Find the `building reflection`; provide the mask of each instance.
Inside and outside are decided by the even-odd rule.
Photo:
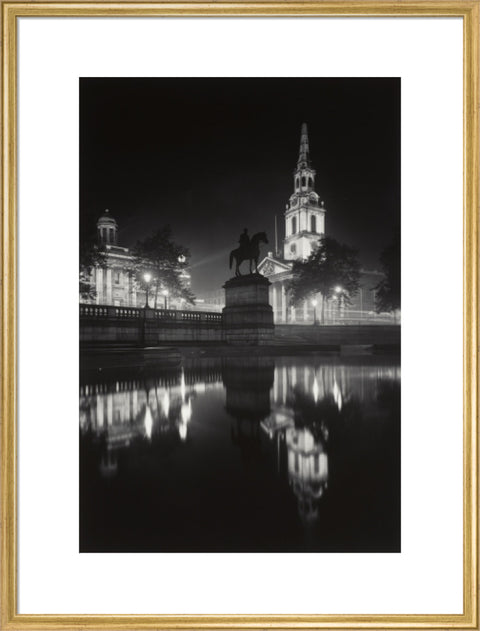
[[[390,382],[398,384],[400,379],[400,367],[391,365],[383,366],[363,364],[354,365],[338,364],[334,361],[325,361],[320,365],[306,362],[301,366],[285,360],[276,364],[271,395],[271,414],[262,420],[261,426],[265,434],[274,446],[276,453],[277,472],[281,475],[282,463],[286,461],[289,484],[296,498],[299,515],[303,523],[310,524],[319,520],[320,504],[328,488],[329,476],[329,439],[331,431],[340,424],[351,408],[374,409],[380,394],[379,388]]]
[[[287,484],[296,501],[300,519],[306,526],[320,522],[322,504],[331,491],[331,473],[337,452],[332,450],[332,439],[346,421],[352,419],[352,410],[359,409],[371,419],[379,414],[379,401],[387,405],[392,399],[392,388],[399,393],[400,367],[359,359],[348,364],[335,358],[299,358],[232,357],[185,362],[182,368],[165,370],[141,379],[109,380],[97,376],[80,387],[80,425],[81,435],[97,443],[97,466],[102,477],[107,478],[118,475],[122,451],[135,445],[144,447],[161,442],[176,450],[189,441],[191,424],[195,422],[201,424],[211,412],[200,411],[197,400],[211,390],[225,392],[225,409],[231,420],[231,439],[235,449],[240,451],[243,460],[251,463],[269,461],[273,475],[278,476],[280,484]]]
[[[111,477],[117,473],[119,453],[130,446],[134,441],[144,441],[150,443],[163,437],[177,438],[179,443],[188,441],[188,428],[193,412],[194,399],[209,390],[222,388],[220,365],[217,361],[216,365],[198,367],[194,365],[187,368],[165,370],[159,375],[146,378],[117,381],[106,380],[101,382],[85,384],[80,387],[80,430],[82,435],[91,437],[100,448],[99,469],[103,477]]]
[[[318,504],[328,486],[328,457],[325,446],[321,441],[317,441],[309,430],[305,428],[298,429],[293,427],[286,430],[286,443],[288,454],[288,474],[291,487],[297,499],[299,514],[304,522],[315,521],[318,517]]]

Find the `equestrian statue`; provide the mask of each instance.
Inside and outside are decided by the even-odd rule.
[[[235,276],[241,276],[240,265],[243,261],[248,260],[250,268],[250,274],[252,274],[252,262],[255,262],[255,273],[258,273],[258,263],[260,252],[260,243],[268,244],[268,240],[265,232],[262,232],[255,234],[250,238],[248,234],[248,230],[245,228],[239,239],[240,247],[230,252],[230,269],[232,268],[233,258],[236,262]]]

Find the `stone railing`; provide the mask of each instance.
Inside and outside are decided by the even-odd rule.
[[[143,317],[143,310],[138,308],[110,306],[106,305],[101,305],[79,304],[79,310],[80,318],[91,318],[95,319],[100,318],[104,319],[107,318],[121,318],[126,319]]]
[[[220,325],[222,321],[222,314],[217,312],[209,312],[185,310],[161,309],[157,309],[130,307],[103,305],[80,304],[79,309],[80,319],[99,320],[111,319],[132,320],[144,319],[149,320],[155,320],[160,322],[200,324],[201,323],[216,324]]]
[[[128,307],[113,307],[114,311],[114,315],[113,317],[125,319],[136,318],[141,318],[143,315],[143,310],[138,308]]]
[[[107,318],[109,315],[108,308],[107,306],[80,304],[80,318]]]

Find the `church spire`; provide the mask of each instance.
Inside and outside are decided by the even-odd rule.
[[[318,239],[325,233],[325,209],[315,189],[315,179],[316,173],[310,164],[309,145],[307,124],[303,123],[301,129],[300,147],[297,166],[293,174],[294,184],[294,191],[290,198],[285,211],[285,225],[284,256],[285,260],[307,259],[318,243]]]
[[[298,169],[306,168],[310,168],[309,149],[309,144],[308,137],[307,124],[303,122],[301,129],[301,134],[299,156],[297,166]]]

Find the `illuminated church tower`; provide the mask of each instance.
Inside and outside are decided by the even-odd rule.
[[[314,188],[315,184],[315,171],[311,166],[309,154],[309,147],[307,125],[303,122],[301,130],[300,148],[297,166],[294,172],[294,192],[290,197],[289,202],[286,207],[285,220],[284,260],[306,259],[310,255],[319,238],[325,231],[325,208]]]

